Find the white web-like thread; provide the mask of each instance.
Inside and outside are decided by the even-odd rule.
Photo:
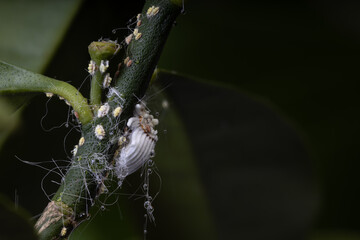
[[[51,128],[46,128],[43,123],[49,112],[49,110],[48,105],[50,101],[53,97],[52,95],[47,101],[45,105],[45,112],[43,116],[41,117],[40,121],[40,125],[43,130],[43,131],[47,132],[51,132],[52,130],[61,128],[62,126],[69,127],[69,124],[71,127],[75,127],[75,125],[69,120],[70,118],[70,114],[69,114],[71,107],[70,109],[70,105],[68,108],[68,112],[66,121],[56,126],[50,127]]]
[[[154,164],[152,160],[150,159],[147,163],[144,173],[145,177],[143,186],[142,187],[145,196],[144,203],[144,207],[146,211],[145,216],[144,214],[145,219],[144,228],[144,235],[146,239],[147,231],[147,226],[148,220],[153,223],[155,223],[155,218],[153,214],[154,210],[152,203],[154,199],[155,198],[152,198],[149,191],[150,191],[150,176],[153,172],[153,168]],[[159,179],[161,180],[160,176]]]
[[[45,162],[32,162],[24,160],[23,160],[17,156],[15,156],[18,160],[24,163],[29,165],[38,167],[47,171],[47,172],[43,178],[42,179],[40,184],[41,188],[44,193],[44,194],[48,199],[50,201],[53,194],[48,194],[44,186],[44,183],[46,179],[49,175],[53,173],[61,178],[61,182],[64,179],[65,175],[62,170],[66,170],[67,166],[59,166],[58,163],[62,162],[67,164],[71,162],[68,160],[53,160]],[[52,168],[45,167],[42,165],[45,165],[49,163],[52,163],[56,166]],[[50,182],[55,184],[58,185],[62,184],[52,180]]]
[[[112,106],[106,114],[97,116],[102,118],[106,117],[110,122],[106,132],[111,136],[109,142],[117,142],[119,135],[124,136],[128,139],[122,148],[116,161],[115,166],[109,163],[109,156],[107,153],[111,145],[110,143],[105,143],[105,147],[101,152],[97,152],[96,148],[98,141],[97,139],[85,139],[89,146],[94,146],[93,150],[89,149],[86,153],[82,152],[81,157],[89,160],[88,164],[77,164],[77,154],[72,161],[72,168],[80,168],[84,176],[76,180],[83,183],[83,191],[86,195],[73,195],[79,202],[84,200],[89,201],[89,207],[87,204],[85,211],[78,215],[89,216],[89,212],[90,206],[95,204],[94,195],[91,194],[88,188],[88,184],[95,183],[96,185],[104,187],[104,192],[108,191],[104,183],[105,180],[109,180],[114,173],[119,179],[120,187],[125,177],[143,167],[142,175],[144,178],[144,183],[141,188],[143,193],[136,196],[144,198],[144,207],[146,211],[144,234],[146,235],[147,221],[154,222],[155,219],[153,213],[154,209],[152,205],[153,198],[150,196],[149,187],[150,189],[149,177],[152,171],[153,162],[151,159],[154,155],[155,144],[158,139],[157,132],[154,128],[158,123],[158,120],[152,116],[146,106],[143,102],[137,104],[134,112],[134,116],[127,121],[127,128],[124,133],[118,127],[120,123],[125,120],[118,117],[114,117],[112,111],[118,106],[122,107],[124,103],[121,94],[114,89],[110,88],[107,96],[116,95],[111,105]],[[50,202],[54,194],[50,194],[45,191],[43,181],[50,173],[54,172],[62,178],[61,182],[51,181],[58,185],[63,184],[63,196],[69,192],[70,185],[64,182],[65,171],[69,166],[58,166],[57,161],[53,160],[52,162],[55,166],[53,169],[45,168],[48,172],[44,177],[42,181],[42,189]],[[92,174],[92,182],[89,183],[85,176],[85,172]],[[101,203],[103,207],[99,210],[104,210],[106,205],[111,205],[117,202],[117,198],[113,203]],[[100,169],[96,167],[95,161],[99,162]],[[72,156],[69,156],[69,160],[65,163],[71,163]],[[109,172],[109,176],[104,176],[104,172]],[[107,194],[108,196],[114,194],[115,191]],[[41,166],[35,163],[30,165]],[[73,129],[79,130],[79,126]],[[30,162],[22,161],[25,163],[30,164]],[[74,210],[76,213],[76,204]],[[122,170],[127,171],[121,173]]]
[[[144,199],[144,207],[146,211],[144,233],[146,236],[147,223],[149,219],[150,223],[155,221],[153,213],[154,209],[152,203],[154,199],[150,195],[150,175],[154,173],[154,163],[151,159],[154,155],[154,151],[155,145],[158,139],[157,132],[154,128],[158,123],[158,120],[151,115],[144,102],[139,99],[140,103],[136,105],[133,118],[128,119],[126,129],[119,129],[120,123],[126,120],[119,117],[112,115],[112,111],[117,107],[123,108],[125,101],[123,97],[115,88],[109,87],[107,90],[107,96],[112,109],[103,109],[94,116],[108,118],[109,123],[106,127],[106,139],[109,139],[109,143],[105,143],[105,147],[100,151],[94,147],[94,149],[88,149],[87,153],[82,152],[81,158],[90,160],[84,166],[84,162],[77,164],[77,154],[74,154],[75,158],[72,160],[72,168],[80,168],[83,177],[76,180],[81,182],[83,187],[82,192],[86,192],[85,197],[81,195],[75,196],[78,202],[84,199],[90,202],[91,206],[95,204],[94,196],[89,191],[88,184],[95,184],[101,189],[95,197],[96,198],[102,193],[108,191],[105,184],[105,181],[111,180],[113,175],[118,178],[118,188],[120,188],[125,178],[129,175],[142,168],[142,175],[144,182],[140,188],[143,193],[135,195]],[[61,183],[51,181],[58,185],[63,184],[63,193],[68,194],[70,185],[63,180],[65,176],[63,170],[69,166],[59,167],[55,161],[51,161],[57,166],[52,169],[46,169],[48,172],[42,181],[42,189],[51,202],[51,194],[46,193],[43,187],[43,180],[52,172],[56,172],[62,178]],[[115,158],[115,165],[110,164],[108,152],[111,146],[118,141],[119,136],[127,138],[122,147],[120,146],[118,154]],[[142,24],[138,17],[136,21],[131,20],[127,28],[132,33]],[[96,146],[99,141],[104,140],[98,138],[89,143],[89,139],[86,139],[88,146]],[[72,120],[77,123],[73,125],[80,133],[80,126],[77,118]],[[70,117],[74,115],[78,117],[73,110],[73,114],[68,113],[68,117],[67,122],[63,124],[68,126]],[[86,177],[86,171],[92,175],[92,180],[90,183]],[[79,214],[86,216],[89,210],[87,204],[85,212]],[[105,202],[114,192],[107,193]],[[101,210],[109,203],[101,203]],[[126,48],[127,53],[131,52],[131,48]],[[47,112],[41,121],[46,117]],[[157,174],[159,178],[161,183],[160,176]],[[104,175],[106,171],[108,175]],[[71,161],[65,161],[70,163]]]

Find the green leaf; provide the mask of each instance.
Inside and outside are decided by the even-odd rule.
[[[4,99],[0,98],[0,148],[10,134],[15,130],[19,123],[19,112],[14,113],[14,109],[12,105],[11,105]]]
[[[37,238],[34,232],[33,227],[29,220],[30,218],[29,214],[23,209],[17,206],[1,193],[0,198],[0,223],[1,221],[0,230],[0,239],[5,240],[20,240],[24,239],[31,240],[36,240]]]
[[[212,213],[211,214],[208,198],[201,180],[197,166],[196,156],[192,150],[191,142],[181,118],[175,107],[170,104],[170,108],[164,114],[160,123],[164,126],[160,129],[167,131],[160,133],[160,139],[156,148],[156,156],[154,159],[158,168],[162,183],[160,193],[155,202],[156,229],[151,233],[159,239],[163,239],[175,232],[177,236],[172,239],[215,239],[217,234]]]
[[[82,0],[66,1],[43,1],[37,0],[35,1],[2,1],[0,4],[0,59],[9,63],[29,69],[36,72],[43,72],[55,53],[63,38],[70,24],[81,4]],[[5,97],[11,105],[15,106],[14,111],[29,101],[35,94],[25,93],[21,95],[9,95]]]
[[[43,72],[56,50],[66,32],[82,1],[81,0],[49,1],[36,0],[34,1],[2,1],[0,5],[0,31],[1,35],[0,42],[0,59],[7,62],[38,72]]]
[[[345,230],[337,230],[329,229],[327,230],[318,230],[313,233],[309,238],[309,240],[358,240],[360,239],[360,235],[357,231]]]
[[[92,113],[89,106],[88,107],[87,101],[81,94],[78,90],[71,85],[65,82],[56,80],[51,78],[16,67],[0,61],[0,95],[28,92],[40,92],[51,93],[56,94],[66,99],[71,105],[74,109],[79,115],[79,119],[84,125],[92,120]]]
[[[289,120],[303,136],[312,160],[311,164],[322,192],[322,205],[315,228],[359,229],[358,218],[360,214],[360,187],[359,162],[360,130],[359,92],[360,84],[358,77],[358,57],[360,53],[358,34],[360,27],[351,25],[357,20],[349,20],[349,16],[357,16],[358,5],[351,1],[340,1],[336,4],[328,2],[316,6],[299,1],[288,1],[286,5],[277,1],[240,1],[233,0],[212,2],[206,5],[206,11],[201,1],[190,1],[185,5],[186,15],[177,21],[176,31],[172,31],[158,66],[216,81],[222,83],[230,83],[245,91],[258,95],[275,105],[278,111]],[[216,31],[220,34],[212,34]]]
[[[133,208],[132,203],[133,200],[123,196],[118,197],[118,202],[108,205],[109,202],[113,203],[113,199],[105,201],[105,206],[103,211],[96,207],[93,208],[90,213],[93,217],[90,221],[80,225],[79,227],[74,230],[70,236],[69,240],[97,240],[99,239],[116,240],[120,238],[126,240],[138,240],[143,239],[143,234],[141,230],[142,223],[136,221],[136,210]],[[115,199],[117,198],[113,197]]]
[[[318,207],[318,192],[314,182],[307,152],[302,140],[292,126],[275,111],[273,106],[265,101],[227,86],[226,87],[203,80],[198,81],[173,72],[159,70],[154,79],[161,81],[162,85],[171,99],[170,108],[175,108],[179,112],[178,119],[182,120],[183,127],[169,128],[166,135],[159,140],[159,145],[164,137],[168,143],[182,137],[177,131],[173,140],[166,136],[177,129],[188,134],[185,141],[190,145],[201,184],[216,224],[219,239],[264,239],[268,238],[285,239],[305,238],[309,228],[309,222],[313,221]],[[186,153],[173,151],[169,144],[165,161],[166,165],[172,164],[174,171],[165,170],[165,173],[184,181],[188,178],[187,173],[192,173],[191,169],[182,168],[183,162],[188,158]],[[196,191],[182,191],[194,187],[192,182],[179,187],[172,186],[171,193],[181,201],[186,202],[189,196],[193,202]],[[180,215],[179,219],[183,218],[192,223],[194,228],[202,229],[197,214],[201,214],[201,210],[195,210],[190,214]],[[181,236],[183,230],[190,232],[191,226],[178,228]],[[164,185],[171,180],[165,178],[161,175]],[[167,121],[160,120],[160,124],[169,125]],[[169,201],[162,202],[169,208]],[[172,213],[178,209],[170,208]],[[183,210],[187,206],[180,208],[179,213]],[[159,162],[159,170],[163,167]],[[169,228],[176,231],[174,226]],[[187,149],[182,146],[178,149]],[[170,194],[164,194],[167,198]],[[174,164],[173,159],[177,159]]]

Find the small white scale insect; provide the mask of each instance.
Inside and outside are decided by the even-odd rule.
[[[146,106],[142,103],[135,106],[134,116],[128,120],[127,125],[129,128],[129,134],[127,138],[128,142],[125,147],[123,147],[120,153],[117,157],[115,167],[115,172],[118,177],[120,186],[125,177],[133,173],[143,166],[154,154],[155,145],[158,139],[157,132],[154,128],[159,122],[157,118],[156,120],[145,107]]]
[[[155,16],[159,11],[159,7],[151,6],[147,11],[146,15],[147,15],[148,18]]]
[[[106,69],[107,70],[109,66],[109,62],[107,59],[106,61],[102,60],[101,59],[101,63],[99,69],[102,74],[105,73]]]

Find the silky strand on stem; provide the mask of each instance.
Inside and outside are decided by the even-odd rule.
[[[92,88],[93,94],[91,98],[91,102],[94,111],[92,121],[88,124],[82,126],[82,138],[74,149],[74,155],[70,166],[58,190],[38,221],[36,226],[40,239],[66,239],[70,234],[88,215],[89,208],[93,205],[99,195],[104,193],[106,188],[105,179],[112,174],[108,173],[116,171],[115,157],[125,158],[125,151],[121,156],[121,147],[119,150],[119,142],[124,133],[125,124],[129,122],[129,127],[134,132],[132,145],[127,148],[129,156],[136,160],[133,165],[126,165],[131,172],[140,167],[137,157],[131,151],[138,149],[135,145],[135,140],[144,138],[144,134],[136,132],[143,122],[137,124],[135,120],[128,121],[133,115],[136,104],[144,95],[169,33],[177,16],[181,12],[181,7],[169,0],[147,0],[141,13],[137,15],[136,35],[132,35],[128,43],[124,58],[118,68],[112,83],[101,85],[97,79]],[[89,65],[89,73],[95,75],[97,70],[101,75],[101,80],[106,74],[109,59],[111,64],[111,56],[116,48],[116,44],[110,48],[109,55],[98,57],[97,48],[91,57],[94,65]],[[141,148],[142,154],[150,154],[158,137],[146,141],[145,148]],[[108,87],[106,99],[101,104],[101,89],[104,85]],[[151,119],[151,126],[156,125],[158,121]],[[145,126],[150,126],[148,122]],[[124,60],[127,60],[125,65]]]

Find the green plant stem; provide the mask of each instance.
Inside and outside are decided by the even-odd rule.
[[[93,133],[94,129],[91,125],[88,125],[83,128],[85,142],[83,146],[79,146],[78,151],[68,171],[63,182],[53,198],[44,211],[42,215],[37,222],[35,227],[39,233],[39,239],[60,239],[67,238],[73,229],[83,220],[88,217],[88,213],[90,206],[92,206],[100,186],[91,171],[92,168],[100,169],[106,165],[99,161],[97,152],[103,152],[107,144],[101,144],[96,138]],[[62,229],[66,229],[66,233],[62,235]]]
[[[86,216],[93,200],[102,192],[97,191],[101,186],[91,170],[95,169],[98,171],[104,170],[102,176],[106,176],[108,170],[105,169],[106,164],[112,161],[113,156],[116,149],[117,140],[122,134],[122,125],[117,125],[114,130],[112,123],[117,122],[125,123],[128,118],[132,115],[134,104],[144,95],[161,52],[174,21],[181,9],[178,5],[174,5],[170,0],[147,0],[143,9],[141,18],[142,23],[138,30],[142,33],[142,37],[137,40],[133,39],[127,50],[128,56],[132,59],[133,64],[129,66],[123,66],[119,76],[115,81],[115,88],[121,95],[121,101],[125,101],[120,119],[115,119],[111,116],[100,118],[95,118],[92,123],[83,127],[82,134],[85,139],[84,145],[79,148],[78,152],[75,156],[62,184],[52,200],[46,208],[37,223],[36,228],[39,233],[40,239],[61,239],[66,238],[71,232]],[[94,137],[94,132],[95,128],[100,123],[104,128],[107,135],[101,140]],[[159,12],[153,16],[148,18],[146,14],[150,6],[159,7]],[[117,95],[113,95],[107,100],[112,109],[117,106]],[[105,162],[99,161],[99,155],[106,156]],[[108,131],[112,131],[110,135]]]
[[[101,103],[102,91],[102,85],[106,72],[106,71],[102,73],[100,70],[101,61],[105,61],[108,60],[116,54],[119,49],[119,45],[114,42],[110,41],[103,41],[99,42],[92,42],[88,48],[91,59],[96,65],[95,73],[92,77],[91,83],[90,98],[90,103],[96,110]]]
[[[103,77],[100,71],[96,71],[94,75],[92,76],[90,94],[90,105],[94,107],[94,108],[98,108],[98,107],[101,103],[102,90],[101,88]]]
[[[127,49],[127,56],[132,62],[130,67],[124,65],[121,69],[119,77],[116,81],[116,89],[126,100],[124,108],[124,115],[129,116],[132,112],[134,104],[143,96],[149,84],[152,75],[155,68],[168,35],[173,25],[176,18],[181,10],[180,6],[173,4],[170,0],[166,1],[160,0],[152,0],[150,1],[146,1],[141,17],[141,24],[138,28],[138,32],[142,34],[138,40],[132,39]],[[159,7],[159,10],[157,14],[151,17],[147,17],[147,11],[151,6]]]
[[[76,88],[66,82],[60,81],[44,76],[40,74],[34,73],[0,61],[0,72],[2,73],[0,76],[0,94],[9,94],[27,92],[39,92],[52,93],[62,97],[68,101],[73,108],[79,115],[79,120],[84,126],[91,121],[93,117],[91,109],[88,105],[87,101]]]

